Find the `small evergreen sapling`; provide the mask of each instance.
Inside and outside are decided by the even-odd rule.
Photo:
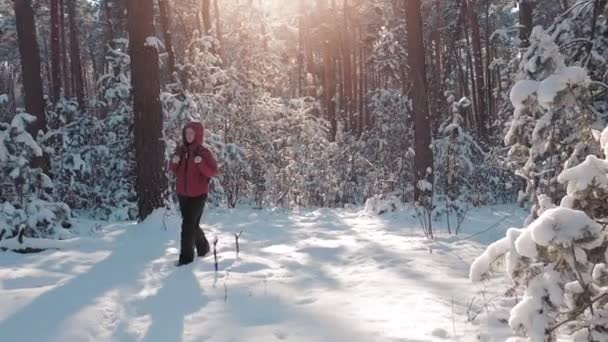
[[[473,281],[479,281],[487,277],[494,262],[500,258],[505,258],[506,271],[516,287],[523,289],[523,299],[512,309],[509,324],[516,334],[529,337],[532,342],[555,341],[560,334],[571,334],[576,342],[608,340],[608,279],[607,275],[608,253],[608,234],[605,230],[608,217],[608,160],[590,154],[582,163],[562,171],[556,179],[567,188],[567,194],[563,197],[559,206],[555,206],[547,196],[539,196],[538,217],[526,227],[520,229],[512,228],[507,231],[506,237],[490,245],[486,250],[471,266],[470,277]],[[601,141],[603,150],[608,146],[607,141]]]
[[[11,123],[0,123],[0,175],[2,191],[0,195],[0,227],[7,230],[3,235],[4,238],[12,238],[19,237],[22,243],[23,238],[55,238],[62,239],[72,236],[72,232],[68,229],[72,227],[70,208],[65,203],[57,202],[52,198],[55,187],[49,176],[40,169],[32,166],[33,159],[42,156],[44,147],[37,142],[26,130],[27,126],[37,119],[28,113],[17,113]],[[45,137],[41,134],[41,140]]]

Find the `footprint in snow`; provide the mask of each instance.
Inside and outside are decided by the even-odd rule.
[[[284,340],[287,339],[288,335],[288,334],[282,331],[278,330],[274,332],[275,337],[280,340]]]
[[[301,305],[306,305],[311,304],[317,301],[317,299],[315,298],[303,298],[305,299],[301,299],[297,301],[296,300],[296,304]]]
[[[250,273],[255,272],[269,268],[269,266],[265,264],[254,262],[250,262],[248,263],[240,263],[232,267],[231,267],[230,271],[232,272],[243,273]]]
[[[440,337],[438,338],[446,339],[448,338],[448,334],[446,330],[441,328],[437,328],[432,331],[432,335],[435,337]]]

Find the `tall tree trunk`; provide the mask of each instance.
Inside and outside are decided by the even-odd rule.
[[[477,113],[479,108],[477,98],[478,93],[476,91],[476,82],[474,74],[473,60],[469,42],[468,46],[469,48],[465,50],[467,67],[466,66],[467,74],[466,73],[467,79],[466,85],[470,85],[470,92],[472,99],[473,106],[468,112],[470,126],[472,129],[476,129],[479,127]],[[468,41],[468,35],[467,38]]]
[[[115,37],[113,17],[113,5],[112,0],[103,0],[104,12],[104,30],[103,28],[104,36],[104,54],[106,54],[109,48],[113,48],[113,41]],[[108,72],[108,62],[104,57],[102,64],[103,72]]]
[[[114,31],[113,12],[112,10],[113,6],[112,1],[114,0],[105,0],[104,2],[105,24],[105,31],[104,29],[105,37],[105,43],[107,44],[111,43],[114,38]]]
[[[223,58],[223,38],[221,26],[221,21],[220,10],[218,0],[214,0],[214,11],[215,21],[216,37],[219,42],[220,46],[219,51],[220,56]]]
[[[332,51],[330,39],[324,42],[324,83],[323,88],[325,107],[326,105],[327,117],[331,126],[330,137],[330,141],[335,141],[337,130],[337,124],[335,104],[334,98],[335,94],[335,63]]]
[[[50,0],[50,25],[51,33],[50,31],[51,49],[51,96],[53,103],[57,103],[61,94],[61,59],[59,13],[59,0]]]
[[[82,72],[79,36],[79,30],[76,15],[76,0],[68,0],[68,10],[70,29],[70,41],[71,65],[73,84],[73,88],[76,95],[78,104],[81,109],[84,109],[85,105],[85,101],[84,84]]]
[[[480,31],[478,13],[476,0],[468,0],[467,11],[471,35],[474,63],[475,90],[477,101],[476,117],[478,124],[478,129],[482,139],[487,139],[487,111],[485,97],[485,86],[483,68],[482,52]]]
[[[413,82],[412,91],[412,103],[414,120],[415,154],[415,199],[419,200],[421,195],[420,182],[426,181],[432,184],[432,172],[426,171],[433,168],[433,155],[430,147],[431,143],[431,120],[428,109],[427,88],[425,54],[422,27],[422,21],[420,9],[420,0],[405,0],[406,16],[406,26],[408,42],[407,50],[408,54],[408,63],[410,70],[410,78]]]
[[[357,122],[357,118],[355,118],[355,114],[358,110],[359,87],[358,76],[358,50],[357,29],[353,22],[353,26],[351,31],[352,33],[349,38],[351,42],[352,52],[352,95],[353,95],[351,107],[351,113],[352,113],[350,126],[354,132],[358,132]]]
[[[343,5],[343,25],[341,33],[342,33],[342,44],[343,80],[344,98],[343,102],[345,114],[349,129],[352,131],[353,114],[352,107],[353,90],[352,81],[351,49],[350,42],[349,28],[348,24],[349,20],[349,14],[348,1],[344,0]]]
[[[210,0],[201,0],[201,16],[202,18],[204,31],[205,35],[209,35],[211,30],[212,25],[211,21],[210,12]]]
[[[133,90],[134,108],[134,132],[136,168],[136,190],[138,197],[139,218],[142,220],[149,216],[154,210],[163,206],[163,196],[167,187],[167,182],[164,172],[164,144],[162,140],[163,117],[160,101],[160,80],[159,73],[158,52],[155,47],[147,44],[147,37],[155,37],[154,18],[154,6],[152,0],[131,0],[127,2],[128,26],[130,41],[129,53],[131,58],[131,81]]]
[[[159,5],[161,25],[163,32],[165,47],[168,54],[168,64],[167,66],[169,75],[171,75],[175,69],[175,58],[172,39],[171,26],[171,18],[169,4],[167,0],[158,0],[158,5]]]
[[[27,113],[36,116],[37,120],[33,124],[28,127],[30,132],[35,138],[39,130],[44,130],[46,126],[45,103],[43,95],[43,90],[41,74],[39,50],[36,35],[36,29],[33,9],[31,4],[31,0],[15,0],[14,7],[17,31],[19,50],[21,61],[23,80],[23,84],[25,95],[25,108]]]
[[[43,65],[44,69],[43,70],[43,76],[40,77],[46,76],[46,78],[48,89],[46,89],[47,94],[52,92],[52,77],[49,48],[49,44],[47,39],[43,38],[42,40],[43,46],[43,52],[42,50],[44,64]],[[43,82],[43,94],[45,90],[45,88],[44,90],[45,84]]]
[[[491,66],[492,58],[492,43],[490,39],[490,34],[492,26],[490,24],[490,7],[489,0],[485,0],[485,15],[486,19],[485,24],[485,35],[484,37],[486,49],[485,62],[485,76],[487,109],[486,116],[486,132],[488,139],[492,134],[492,125],[494,117],[494,110],[493,85]]]
[[[315,96],[317,83],[317,71],[315,65],[314,51],[311,35],[311,30],[312,16],[309,14],[307,14],[304,19],[304,43],[305,65],[307,84],[308,92],[308,96]],[[312,75],[312,84],[308,84],[308,75]]]
[[[64,91],[64,95],[67,97],[71,97],[72,94],[71,89],[71,83],[69,70],[68,65],[68,57],[67,48],[68,46],[66,33],[65,12],[65,5],[64,0],[59,0],[60,12],[60,24],[61,46],[61,53],[62,67],[61,65],[62,72]]]
[[[359,113],[359,122],[358,127],[359,131],[359,135],[363,134],[365,130],[365,108],[366,94],[365,90],[366,70],[365,58],[366,60],[365,50],[363,42],[363,30],[360,26],[359,33],[359,92],[359,101],[358,105]]]
[[[529,40],[530,34],[532,29],[533,21],[533,5],[532,0],[519,0],[519,30],[520,48],[526,48],[530,45]]]
[[[304,10],[305,12],[304,0],[299,0],[298,36],[297,57],[297,63],[298,67],[297,76],[297,96],[299,97],[303,96],[304,76],[304,51],[305,31]]]
[[[45,104],[43,93],[39,50],[36,35],[36,28],[33,8],[30,0],[15,0],[14,5],[19,50],[22,68],[23,85],[25,94],[25,106],[26,112],[36,117],[36,121],[28,126],[28,130],[35,139],[38,132],[46,130],[46,121]],[[49,160],[45,157],[34,159],[33,166],[42,168],[43,171],[48,171],[49,167]]]

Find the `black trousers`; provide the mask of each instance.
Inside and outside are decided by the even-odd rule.
[[[209,252],[210,248],[209,243],[203,231],[199,225],[207,198],[207,194],[196,197],[192,197],[178,196],[181,213],[182,217],[181,244],[179,260],[180,263],[191,263],[194,259],[194,250],[196,249],[198,256],[204,256]]]

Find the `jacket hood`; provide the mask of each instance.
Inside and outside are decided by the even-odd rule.
[[[182,135],[183,142],[186,147],[188,144],[186,140],[185,131],[188,128],[192,128],[195,132],[195,141],[191,144],[195,146],[202,145],[204,138],[204,129],[203,125],[199,122],[190,122],[183,128]]]

